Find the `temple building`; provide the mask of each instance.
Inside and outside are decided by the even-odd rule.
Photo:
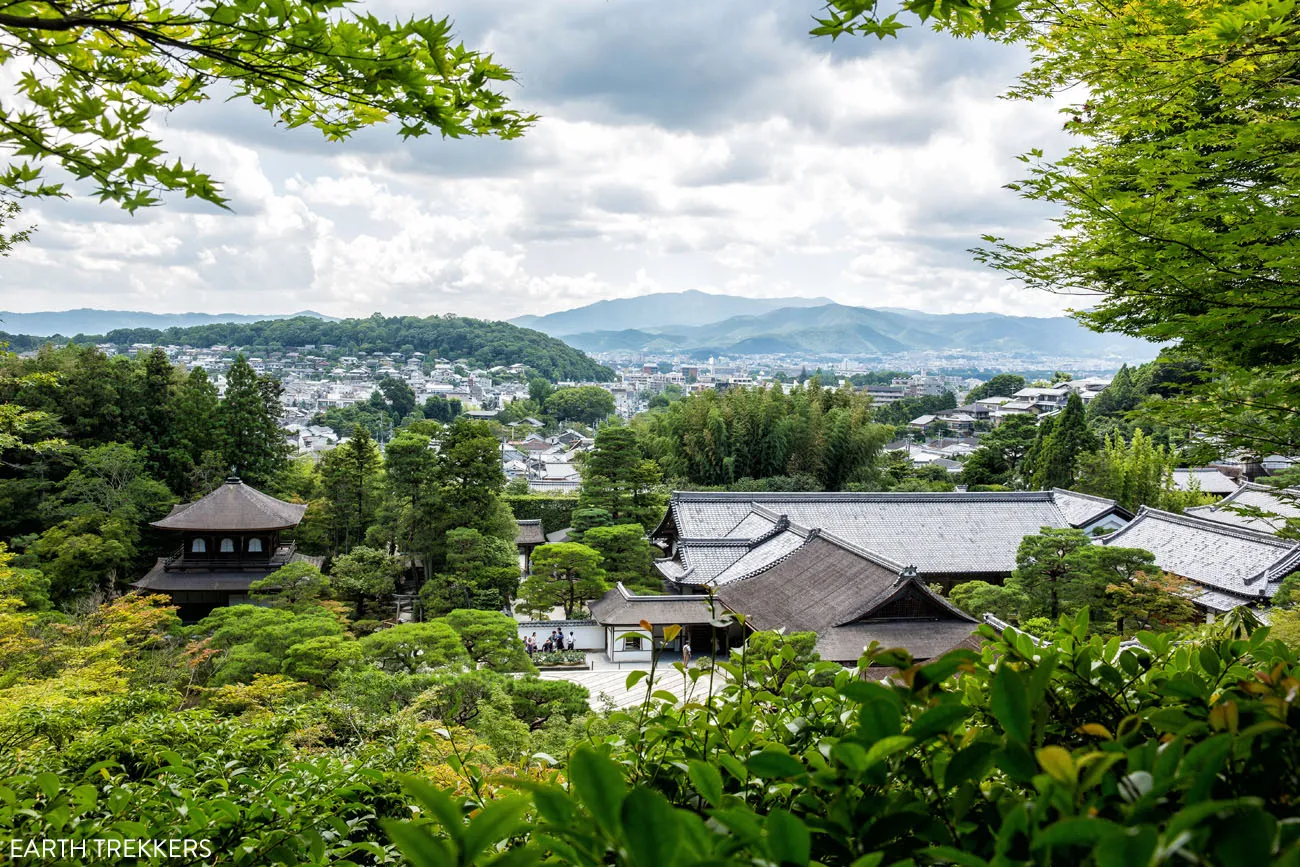
[[[746,629],[816,632],[820,657],[853,666],[870,643],[906,648],[916,659],[930,659],[969,641],[978,623],[930,589],[976,579],[1000,584],[1014,569],[1021,540],[1046,528],[1075,528],[1096,536],[1123,528],[1133,516],[1110,500],[1058,489],[1038,492],[873,493],[745,493],[675,492],[661,524],[649,535],[669,553],[654,564],[665,581],[666,596],[633,596],[620,586],[590,605],[593,618],[606,632],[606,654],[615,661],[645,651],[634,634],[641,620],[651,623],[656,645],[665,625],[679,624],[697,652],[719,638],[732,645],[744,639],[737,629],[715,630],[716,604],[747,616]]]
[[[670,556],[655,563],[670,592],[694,594],[760,573],[809,544],[808,530],[818,530],[890,563],[916,567],[921,583],[949,587],[970,579],[999,583],[1012,573],[1021,539],[1046,527],[1079,529],[1094,536],[1121,529],[1133,516],[1113,501],[1055,488],[1051,491],[918,493],[745,493],[675,492],[663,521],[651,535],[665,546]]]
[[[281,501],[244,484],[237,476],[230,476],[223,485],[195,502],[176,505],[169,514],[151,526],[177,534],[180,543],[171,555],[159,559],[153,568],[132,587],[141,592],[170,595],[184,623],[197,621],[218,607],[248,603],[250,585],[292,561],[305,561],[319,565],[321,559],[296,553],[294,542],[281,539],[281,534],[296,528],[308,507]]]
[[[1300,543],[1253,527],[1270,526],[1259,518],[1260,524],[1229,523],[1235,518],[1245,518],[1226,509],[1208,514],[1175,514],[1143,506],[1133,521],[1123,529],[1098,540],[1099,544],[1145,549],[1152,553],[1158,568],[1191,582],[1193,593],[1190,600],[1209,621],[1240,606],[1267,607],[1285,579],[1300,570]]]

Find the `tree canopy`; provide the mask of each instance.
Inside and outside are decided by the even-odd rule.
[[[158,203],[165,192],[177,192],[224,206],[218,182],[199,169],[168,158],[156,129],[161,113],[226,94],[253,103],[287,127],[313,126],[329,141],[343,140],[365,127],[391,122],[403,139],[428,135],[517,137],[534,119],[510,108],[500,89],[513,75],[489,57],[456,43],[449,19],[413,18],[392,23],[351,9],[343,0],[306,3],[182,5],[136,2],[108,5],[91,2],[56,3],[32,0],[4,7],[0,15],[3,62],[14,66],[21,102],[0,109],[0,141],[17,159],[0,176],[0,187],[25,195],[67,195],[63,182],[47,172],[55,167],[98,197],[131,210]]]

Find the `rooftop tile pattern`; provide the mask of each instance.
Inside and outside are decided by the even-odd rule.
[[[1136,518],[1124,528],[1098,540],[1100,544],[1141,548],[1151,552],[1160,568],[1201,585],[1206,591],[1217,591],[1237,597],[1236,604],[1274,594],[1283,578],[1300,568],[1300,543],[1282,540],[1270,534],[1226,524],[1191,515],[1179,515],[1143,507]]]

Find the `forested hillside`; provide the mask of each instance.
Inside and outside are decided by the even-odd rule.
[[[450,316],[411,317],[386,317],[376,314],[367,318],[330,321],[309,317],[242,323],[224,323],[161,330],[149,328],[121,329],[98,335],[77,335],[72,339],[79,343],[157,343],[208,347],[220,345],[245,348],[250,354],[293,347],[333,345],[345,354],[360,351],[373,352],[416,351],[438,357],[467,360],[480,367],[523,364],[553,380],[609,381],[614,373],[561,341],[541,333],[502,322]],[[15,349],[33,344],[29,338],[18,338]]]

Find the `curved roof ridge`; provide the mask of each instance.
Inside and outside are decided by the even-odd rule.
[[[817,536],[811,535],[806,537],[798,546],[768,562],[726,582],[723,586],[729,587],[758,576],[764,573],[775,566],[784,562],[792,556],[805,548]]]
[[[1213,510],[1217,510],[1230,504],[1243,494],[1250,492],[1267,494],[1278,498],[1287,497],[1295,497],[1300,498],[1300,488],[1294,487],[1278,487],[1251,482],[1247,482],[1242,484],[1235,490],[1216,502],[1198,508]]]
[[[289,528],[298,525],[307,509],[306,504],[295,504],[280,500],[245,484],[237,478],[232,478],[195,502],[176,507],[165,517],[150,524],[159,529],[201,531],[264,531]]]
[[[996,502],[1035,502],[1052,501],[1052,491],[972,492],[968,491],[938,492],[733,492],[673,491],[671,502],[750,502],[756,507],[765,502],[795,501],[805,502],[886,502],[891,500],[917,502],[948,502],[973,501]]]
[[[1116,500],[1095,495],[1088,494],[1058,487],[1054,487],[1049,491],[1054,495],[1058,493],[1089,500],[1114,506],[1118,504]]]
[[[1123,528],[1100,538],[1104,540],[1111,539],[1121,535],[1139,522],[1143,517],[1147,517],[1253,542],[1265,543],[1271,546],[1288,550],[1300,548],[1300,543],[1279,538],[1275,535],[1266,531],[1255,530],[1205,518],[1180,514],[1143,506],[1139,511],[1135,519]]]
[[[927,597],[958,618],[975,623],[979,622],[976,618],[955,606],[948,600],[930,590],[914,573],[908,574],[905,570],[898,579],[875,598],[858,607],[853,614],[835,626],[843,626],[866,618],[905,592],[909,586],[914,585]]]
[[[751,540],[750,545],[751,550],[774,538],[782,533],[787,531],[791,526],[791,522],[787,515],[780,515],[769,530]]]

